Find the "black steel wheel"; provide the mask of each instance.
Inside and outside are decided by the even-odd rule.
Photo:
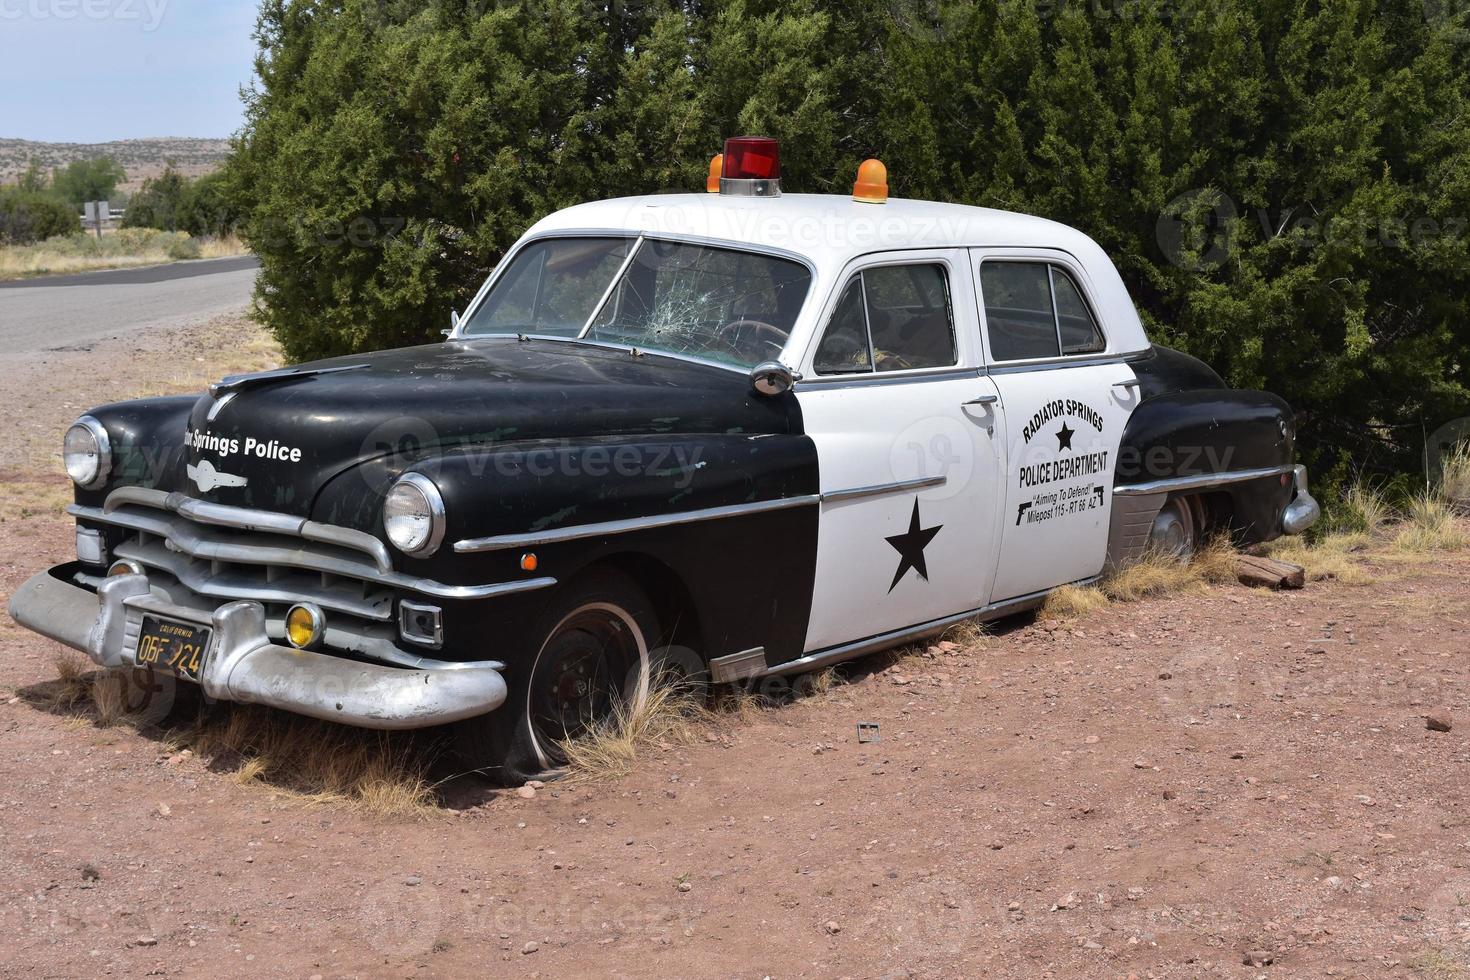
[[[506,703],[492,713],[459,723],[456,741],[460,758],[472,768],[508,785],[554,775],[566,763],[563,744],[608,721],[621,707],[633,708],[648,692],[650,673],[650,652],[660,632],[652,606],[634,582],[614,570],[595,569],[567,584],[541,617],[531,635],[538,638],[523,671],[512,667],[507,679],[511,687]]]

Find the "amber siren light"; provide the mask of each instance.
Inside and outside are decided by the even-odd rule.
[[[763,137],[737,137],[726,140],[724,152],[720,158],[722,167],[719,188],[721,195],[776,197],[781,195],[779,145],[775,139]]]
[[[859,166],[853,196],[856,202],[882,204],[888,200],[887,168],[880,160],[871,158],[862,162]]]
[[[711,160],[707,179],[706,188],[708,193],[719,193],[723,167],[724,154],[716,154]]]

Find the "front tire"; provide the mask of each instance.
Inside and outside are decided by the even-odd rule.
[[[584,574],[563,588],[531,630],[535,650],[524,673],[509,679],[512,688],[505,704],[486,715],[460,722],[456,729],[456,750],[465,764],[508,786],[556,775],[566,762],[561,744],[607,722],[620,707],[635,706],[649,691],[650,652],[659,634],[657,618],[647,597],[628,577],[614,571],[600,569]]]

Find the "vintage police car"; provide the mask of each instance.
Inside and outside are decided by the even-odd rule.
[[[693,651],[716,682],[796,674],[940,631],[969,617],[993,618],[1038,604],[1053,587],[1090,580],[1152,546],[1183,554],[1216,530],[1250,543],[1304,530],[1319,514],[1293,453],[1293,415],[1276,396],[1230,389],[1202,362],[1149,343],[1119,274],[1099,246],[1075,229],[1035,217],[946,204],[888,199],[882,164],[864,163],[853,197],[780,195],[778,149],[770,140],[733,139],[713,162],[709,193],[612,200],[569,208],[541,220],[508,252],[443,343],[224,379],[203,396],[153,398],[101,407],[66,432],[64,461],[75,483],[76,560],[33,577],[11,600],[14,619],[109,666],[144,666],[195,680],[211,698],[259,703],[355,725],[394,730],[457,722],[463,753],[507,781],[556,768],[562,743],[641,690],[647,667],[669,649]]]

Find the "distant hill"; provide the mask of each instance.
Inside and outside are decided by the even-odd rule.
[[[0,137],[0,183],[12,182],[26,169],[31,158],[37,158],[47,171],[77,160],[111,155],[127,173],[127,180],[119,189],[134,191],[147,179],[162,173],[167,162],[172,161],[181,173],[194,178],[219,168],[229,152],[229,141],[224,139],[159,138],[125,140],[95,144],[48,143]]]

